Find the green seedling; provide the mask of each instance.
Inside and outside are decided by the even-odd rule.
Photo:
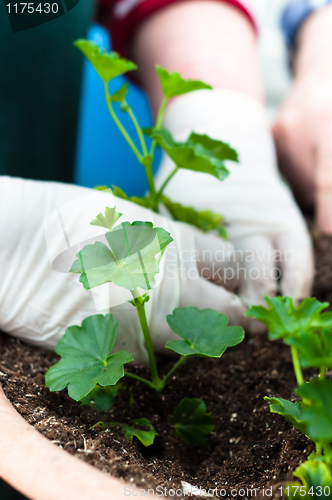
[[[332,380],[325,377],[327,369],[332,367],[332,312],[323,312],[330,304],[322,303],[314,298],[307,298],[296,308],[292,299],[287,297],[264,297],[269,307],[257,306],[251,307],[246,315],[258,320],[267,326],[270,340],[282,339],[290,347],[297,384],[295,391],[297,401],[293,402],[279,398],[264,397],[270,404],[270,412],[282,415],[316,444],[316,451],[312,453],[307,461],[299,466],[294,472],[294,476],[300,479],[302,483],[291,483],[284,489],[288,498],[298,499],[303,498],[332,498]],[[313,378],[305,383],[302,370],[306,368],[315,368],[319,370],[319,378]]]
[[[166,318],[170,328],[179,336],[179,340],[169,340],[165,346],[181,356],[174,366],[162,379],[159,374],[145,311],[145,304],[149,299],[149,293],[155,284],[155,277],[159,270],[159,261],[165,249],[173,240],[169,233],[162,228],[155,228],[152,223],[138,221],[117,223],[121,215],[113,208],[106,208],[105,215],[100,214],[90,223],[107,229],[105,237],[108,244],[97,242],[83,247],[72,266],[71,271],[80,275],[79,279],[86,291],[110,281],[130,291],[132,296],[131,304],[136,308],[149,358],[152,379],[145,379],[125,370],[123,366],[133,360],[133,354],[127,351],[113,352],[118,332],[118,323],[111,314],[104,315],[98,314],[86,318],[80,326],[69,326],[54,350],[61,356],[61,360],[48,370],[45,377],[47,386],[53,391],[58,391],[68,387],[69,396],[78,401],[94,398],[103,388],[118,387],[118,381],[124,376],[145,384],[158,395],[178,368],[192,356],[220,358],[227,348],[239,344],[244,338],[243,328],[236,326],[228,326],[228,317],[212,309],[199,310],[195,307],[177,308]],[[205,404],[196,400],[190,405],[186,399],[184,405],[187,417],[192,409],[197,436],[196,442],[192,436],[190,442],[202,445],[208,429],[212,428],[211,416],[205,416]],[[177,434],[183,437],[190,435],[188,423],[182,422],[181,427],[176,426]],[[196,428],[202,426],[200,433]]]
[[[175,202],[164,195],[164,191],[167,185],[181,168],[212,175],[222,182],[229,174],[224,161],[238,162],[238,156],[235,150],[225,143],[193,132],[185,142],[176,142],[168,131],[162,128],[162,124],[166,106],[170,98],[198,90],[208,90],[212,87],[204,82],[193,80],[184,80],[178,72],[170,73],[159,66],[155,66],[158,75],[164,96],[154,127],[145,130],[141,127],[132,109],[126,100],[128,89],[128,84],[123,85],[111,96],[107,84],[115,77],[136,69],[136,65],[130,61],[120,58],[115,52],[107,53],[96,44],[87,40],[80,39],[73,44],[85,55],[103,81],[106,103],[110,114],[116,125],[139,162],[145,170],[149,191],[145,197],[129,197],[119,188],[113,185],[113,192],[115,196],[129,200],[141,206],[159,212],[162,204],[172,217],[176,220],[188,223],[206,232],[215,230],[220,237],[227,238],[223,217],[208,210],[197,211],[193,208],[182,205],[179,200]],[[160,188],[156,189],[152,167],[156,146],[160,147],[171,159],[175,165],[173,170]],[[136,145],[134,138],[128,133],[119,116],[122,112],[128,115],[134,126],[139,145]]]
[[[136,308],[148,354],[151,372],[151,380],[144,379],[124,369],[124,365],[133,360],[132,353],[125,351],[113,352],[118,332],[118,323],[111,314],[90,316],[83,321],[81,326],[70,326],[56,347],[56,351],[61,357],[60,361],[46,372],[46,383],[52,392],[68,388],[69,395],[76,400],[103,410],[109,410],[112,406],[120,379],[125,376],[145,384],[158,395],[162,391],[173,374],[190,356],[220,358],[226,349],[241,342],[244,336],[242,328],[228,326],[228,317],[211,309],[199,310],[193,307],[175,309],[167,318],[168,324],[180,339],[167,342],[166,347],[181,356],[170,372],[161,378],[158,371],[144,306],[155,283],[155,277],[159,270],[159,262],[165,249],[173,240],[170,234],[162,228],[155,228],[151,222],[117,222],[121,216],[114,208],[106,208],[105,214],[100,214],[90,223],[107,229],[105,236],[107,244],[100,242],[86,246],[78,253],[70,271],[80,275],[79,279],[86,291],[109,282],[131,291],[131,304]],[[127,83],[110,96],[108,85],[109,81],[137,68],[135,64],[118,56],[115,52],[107,53],[89,40],[78,40],[74,43],[90,62],[102,80],[107,107],[112,118],[139,162],[145,170],[149,191],[145,197],[128,197],[120,188],[113,186],[114,195],[159,213],[162,204],[174,219],[190,224],[206,232],[214,230],[221,237],[227,238],[223,217],[208,210],[196,210],[173,201],[163,194],[167,185],[181,168],[211,175],[222,182],[229,174],[225,161],[239,162],[237,154],[228,144],[193,132],[185,142],[176,142],[170,132],[161,127],[168,99],[193,91],[211,89],[211,85],[195,80],[184,80],[178,72],[170,73],[158,65],[156,69],[164,95],[154,128],[142,129],[126,98],[128,93]],[[185,399],[175,411],[174,422],[176,433],[194,444],[205,446],[205,438],[214,427],[212,417],[206,414],[204,401]],[[174,168],[159,190],[155,185],[152,167],[156,146],[160,146],[174,163]],[[135,427],[120,423],[130,440],[135,434],[146,446],[152,443],[156,433],[146,418],[134,421]],[[134,126],[138,146],[120,120],[121,113],[127,114]],[[137,430],[137,425],[149,426],[145,431]],[[142,432],[150,433],[143,437]]]
[[[194,398],[195,399],[184,398],[177,406],[174,412],[173,419],[175,434],[183,439],[193,446],[197,446],[202,449],[207,447],[206,437],[215,429],[215,424],[214,419],[210,414],[206,413],[206,405],[202,400]]]
[[[319,498],[325,500],[331,500],[331,487],[332,481],[331,468],[327,466],[327,464],[321,461],[309,459],[298,467],[294,473],[294,474],[303,484],[297,482],[289,483],[284,490],[288,498],[292,498],[295,500],[302,500],[300,499],[311,500],[314,498]]]
[[[155,430],[152,424],[148,419],[144,418],[140,418],[138,419],[132,419],[131,421],[133,425],[117,422],[98,422],[89,429],[92,429],[98,426],[104,428],[120,426],[125,433],[126,439],[132,442],[135,436],[145,447],[147,447],[153,444],[155,437],[159,435]]]

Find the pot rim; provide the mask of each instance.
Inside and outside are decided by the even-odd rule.
[[[57,446],[36,430],[19,414],[6,397],[0,383],[0,477],[25,496],[32,500],[90,500],[94,498],[100,500],[116,500],[128,497],[130,485],[124,481],[108,475],[95,467],[72,455]]]

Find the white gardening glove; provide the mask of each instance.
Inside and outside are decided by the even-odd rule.
[[[310,294],[314,271],[311,242],[305,223],[289,189],[278,174],[275,150],[264,109],[260,104],[243,94],[229,90],[214,89],[197,91],[176,98],[167,109],[163,126],[169,130],[176,141],[186,141],[192,131],[229,143],[239,153],[240,165],[227,161],[230,172],[229,177],[222,183],[211,175],[180,169],[167,186],[165,193],[174,201],[200,209],[209,209],[225,216],[230,239],[242,262],[238,269],[240,281],[239,296],[246,305],[259,304],[265,294],[274,295],[279,290],[282,294],[292,296],[298,300]],[[174,168],[170,158],[163,158],[156,185],[160,186]]]
[[[219,282],[224,282],[224,273],[233,269],[235,265],[234,256],[230,245],[215,237],[206,235],[188,225],[174,222],[130,202],[114,197],[112,193],[93,190],[65,184],[23,180],[18,178],[0,177],[0,329],[19,338],[43,347],[53,348],[70,325],[80,325],[85,317],[98,313],[112,312],[119,323],[119,332],[116,349],[132,351],[136,362],[147,362],[147,355],[135,308],[126,301],[132,298],[129,292],[109,282],[89,291],[84,289],[77,275],[68,272],[79,250],[85,245],[99,239],[103,240],[106,229],[89,224],[100,212],[105,213],[105,208],[116,206],[117,211],[124,214],[118,222],[140,220],[153,222],[154,226],[164,227],[176,240],[168,246],[161,261],[161,277],[154,290],[149,293],[151,298],[146,307],[153,342],[157,352],[162,352],[166,341],[177,336],[169,329],[165,316],[180,306],[212,307],[228,315],[232,324],[244,324],[244,307],[238,297],[224,288],[202,278],[200,273]],[[229,290],[237,286],[236,280],[228,280]],[[220,274],[216,278],[216,269]]]

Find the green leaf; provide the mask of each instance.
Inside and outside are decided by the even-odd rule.
[[[285,489],[285,493],[288,498],[296,500],[311,500],[314,498],[318,498],[326,500],[331,499],[332,489],[332,475],[329,466],[321,460],[308,460],[300,465],[294,472],[293,475],[301,480],[305,489],[295,488],[301,484],[299,483],[287,483],[286,487],[289,487],[289,496],[286,491]],[[326,492],[324,495],[324,488],[327,488]]]
[[[128,92],[129,83],[125,83],[124,85],[117,90],[114,94],[110,96],[110,100],[113,102],[121,102],[125,101],[125,98]]]
[[[119,286],[131,290],[137,287],[145,289],[152,289],[155,283],[155,276],[160,270],[155,256],[164,250],[169,243],[173,241],[169,233],[162,228],[154,228],[151,222],[134,221],[131,225],[128,221],[118,225],[110,232],[106,232],[105,237],[110,247],[98,241],[91,245],[86,245],[77,255],[78,259],[73,264],[70,272],[81,273],[80,281],[87,290],[107,282],[112,282]]]
[[[158,434],[155,430],[151,422],[146,418],[141,418],[137,419],[130,420],[135,425],[131,426],[123,423],[114,422],[121,426],[125,432],[125,437],[132,443],[134,435],[140,442],[146,447],[147,447],[153,444],[155,436],[158,436]]]
[[[132,426],[124,423],[118,422],[104,422],[100,421],[93,425],[89,430],[93,429],[97,426],[101,426],[103,428],[116,426],[120,426],[125,432],[125,436],[131,443],[134,436],[138,438],[141,443],[146,447],[152,445],[154,441],[155,436],[158,436],[158,434],[149,420],[145,418],[140,418],[138,419],[132,419],[131,421],[134,425]]]
[[[171,329],[184,340],[171,340],[166,343],[166,347],[183,356],[188,356],[195,355],[219,358],[225,351],[229,347],[239,344],[244,339],[244,330],[238,326],[228,326],[229,320],[227,316],[212,309],[206,309],[200,310],[195,307],[188,307],[184,308],[178,308],[174,310],[172,315],[168,315],[166,319]]]
[[[189,140],[208,151],[216,158],[223,161],[228,160],[239,163],[239,158],[237,152],[228,144],[218,140],[213,139],[206,135],[197,134],[193,132],[191,135]]]
[[[332,442],[332,380],[328,379],[313,379],[308,383],[304,383],[296,389],[296,392],[303,400],[301,405],[303,409],[302,416],[302,420],[306,427],[306,433],[314,442],[323,441]]]
[[[124,386],[122,382],[119,382],[113,386],[103,387],[97,384],[94,389],[86,396],[79,401],[81,407],[86,405],[96,409],[98,411],[108,412],[113,405],[115,398],[123,388]]]
[[[299,331],[306,332],[314,332],[327,327],[332,327],[332,312],[322,313],[322,311],[330,305],[326,302],[322,303],[315,298],[307,298],[296,308],[292,298],[288,297],[276,297],[270,298],[268,296],[264,297],[269,307],[257,306],[252,306],[244,315],[254,318],[266,325],[268,328],[270,340],[282,338],[287,342],[287,339],[298,335]]]
[[[204,89],[212,89],[211,86],[203,82],[196,80],[184,80],[179,73],[176,72],[170,73],[159,65],[156,65],[156,70],[160,80],[164,95],[167,99],[175,96],[184,94],[192,91]]]
[[[154,228],[152,222],[138,221],[132,222],[134,223],[125,222],[117,226],[110,232],[106,232],[106,238],[111,248],[118,260],[134,255],[140,251],[143,255],[149,255],[155,257],[156,254],[164,251],[168,244],[172,242],[173,240],[169,233],[162,228]]]
[[[187,141],[183,143],[178,143],[174,141],[170,133],[164,129],[154,129],[150,136],[168,155],[176,165],[177,167],[209,174],[222,181],[230,174],[224,163],[225,160],[230,160],[238,162],[237,153],[229,145],[219,141],[211,139],[205,135],[200,135],[192,133]]]
[[[122,58],[115,52],[106,53],[105,49],[101,49],[97,44],[91,41],[83,39],[79,39],[73,43],[86,57],[91,63],[104,82],[107,82],[116,77],[137,68],[137,66],[132,62]]]
[[[300,360],[302,368],[307,368],[311,367],[316,368],[328,368],[332,367],[332,329],[324,329],[320,334],[308,332],[300,332],[298,336],[289,340],[289,343],[296,346],[300,354]]]
[[[270,405],[270,409],[271,413],[275,413],[284,416],[288,420],[303,433],[306,434],[306,425],[302,421],[302,416],[303,412],[301,408],[298,403],[294,403],[290,401],[281,398],[267,397],[263,397]]]
[[[151,208],[148,198],[144,198],[135,196],[131,197],[127,196],[124,191],[120,188],[116,186],[112,185],[112,189],[113,193],[116,197],[130,201],[137,204],[137,205],[142,206],[145,208]]]
[[[205,232],[216,230],[221,238],[227,239],[228,237],[227,232],[224,226],[224,218],[220,215],[207,210],[196,211],[194,208],[182,205],[182,204],[173,202],[165,196],[160,199],[175,220],[190,224]]]
[[[45,375],[46,384],[50,391],[59,391],[68,386],[68,395],[77,401],[82,399],[93,390],[97,383],[102,386],[115,385],[124,374],[123,365],[133,360],[132,354],[126,351],[122,351],[111,354],[116,340],[118,329],[118,323],[110,313],[105,316],[101,315],[90,316],[83,321],[81,326],[72,326],[67,329],[64,335],[55,348],[55,352],[62,357],[60,361],[50,368]]]
[[[97,215],[97,217],[89,224],[99,226],[112,230],[113,226],[122,215],[122,214],[117,212],[115,208],[116,207],[111,208],[107,207],[105,211],[105,216],[101,213]]]
[[[203,400],[197,399],[183,398],[177,406],[174,412],[173,419],[175,430],[175,434],[183,439],[193,446],[197,446],[203,449],[207,447],[207,445],[205,437],[209,435],[215,428],[215,424],[214,419],[211,415],[206,413],[206,406]]]

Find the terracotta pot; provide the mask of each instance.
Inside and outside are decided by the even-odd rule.
[[[20,492],[32,500],[114,500],[128,497],[129,491],[125,496],[124,491],[125,483],[118,479],[111,477],[54,445],[46,438],[27,423],[17,412],[8,400],[0,385],[0,477]]]

